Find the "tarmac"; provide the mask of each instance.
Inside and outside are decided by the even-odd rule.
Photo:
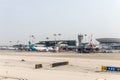
[[[87,54],[71,52],[65,52],[55,53],[45,52],[47,53],[41,52],[25,52],[11,51],[7,51],[1,50],[0,53],[0,80],[119,80],[120,78],[120,72],[109,72],[111,71],[106,72],[102,72],[101,70],[101,66],[115,66],[120,67],[120,53],[93,53]],[[53,63],[59,62],[63,62],[63,61],[67,61],[70,63],[67,65],[65,65],[54,67],[49,66]],[[37,64],[41,64],[44,66],[41,68],[35,69],[35,65]]]

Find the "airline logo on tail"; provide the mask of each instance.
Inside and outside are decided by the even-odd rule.
[[[29,42],[29,46],[30,50],[35,51],[36,51],[36,49],[34,45],[29,41],[28,44]]]

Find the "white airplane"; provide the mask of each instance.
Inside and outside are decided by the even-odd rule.
[[[44,52],[52,51],[55,50],[51,47],[38,46],[34,46],[29,40],[29,49],[33,51],[37,51]]]

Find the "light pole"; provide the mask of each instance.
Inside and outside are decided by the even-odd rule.
[[[56,38],[57,34],[53,34],[55,36],[55,40],[56,42]]]
[[[86,38],[87,34],[85,34],[85,44],[87,42]]]
[[[57,44],[57,36],[61,37],[60,36],[62,35],[59,33],[57,34],[53,34],[55,37],[55,45],[56,51],[59,51],[60,46],[61,45]],[[60,38],[58,40],[58,44],[60,42]]]
[[[61,34],[59,32],[58,37],[59,35],[59,40],[60,42],[60,38]]]
[[[55,48],[56,46],[56,38],[57,34],[53,34],[55,38]]]
[[[11,47],[12,45],[12,41],[9,41],[10,45]]]
[[[57,42],[57,35],[59,37],[58,40],[59,42],[60,40],[60,38],[61,34],[59,33],[57,34],[53,34],[55,37],[55,45]]]
[[[31,40],[34,44],[34,39],[36,39],[34,35],[30,35],[29,39],[30,37],[30,42]]]

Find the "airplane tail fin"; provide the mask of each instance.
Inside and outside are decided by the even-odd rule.
[[[29,47],[34,45],[29,41],[28,44],[29,42]]]
[[[35,51],[36,50],[34,45],[29,41],[28,44],[29,42],[29,49],[33,51]]]

